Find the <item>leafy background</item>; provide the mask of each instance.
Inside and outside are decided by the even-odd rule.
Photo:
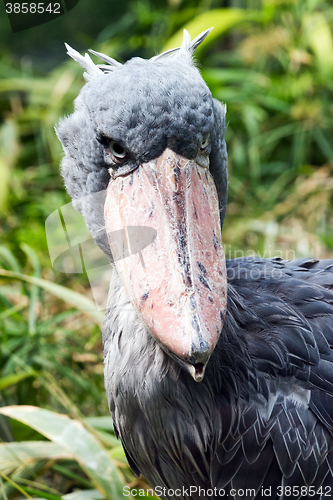
[[[329,258],[333,252],[332,196],[333,190],[332,160],[333,90],[333,9],[331,2],[322,0],[162,0],[82,1],[63,17],[43,25],[13,34],[1,3],[0,10],[0,180],[0,407],[0,498],[27,498],[63,499],[123,498],[121,486],[148,487],[142,478],[134,478],[128,467],[122,450],[114,436],[103,387],[103,366],[100,328],[102,313],[92,313],[91,292],[86,274],[66,275],[55,271],[51,265],[45,238],[45,218],[68,201],[59,173],[61,150],[53,128],[60,116],[71,112],[74,100],[83,84],[81,68],[65,56],[64,40],[82,52],[90,47],[122,61],[134,56],[151,57],[162,50],[181,44],[182,27],[187,27],[193,37],[208,27],[215,26],[214,30],[197,52],[198,65],[214,96],[228,105],[227,139],[230,177],[228,211],[224,226],[223,236],[227,257],[246,255]]]

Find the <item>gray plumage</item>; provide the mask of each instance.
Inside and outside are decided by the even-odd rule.
[[[172,488],[224,488],[226,497],[233,490],[253,489],[247,498],[262,497],[263,489],[272,488],[270,498],[289,497],[287,486],[298,486],[291,498],[308,498],[300,487],[322,488],[314,498],[324,498],[333,486],[333,291],[333,261],[302,260],[289,262],[278,259],[236,259],[227,261],[228,289],[227,314],[220,338],[208,364],[204,380],[197,384],[176,360],[166,353],[150,334],[129,299],[117,272],[113,273],[103,331],[105,362],[105,386],[117,435],[121,438],[130,464],[136,474],[143,473],[152,486]],[[109,169],[116,169],[118,177],[136,171],[139,164],[157,158],[167,147],[189,159],[195,158],[202,142],[210,134],[209,168],[218,192],[221,224],[224,218],[227,196],[227,157],[224,139],[225,123],[225,107],[215,100],[192,62],[193,51],[208,32],[191,42],[185,33],[182,48],[148,60],[133,59],[120,66],[106,56],[101,57],[110,64],[110,69],[92,67],[92,61],[69,48],[69,54],[85,68],[91,78],[76,100],[74,113],[60,122],[56,130],[65,152],[61,170],[66,187],[96,241],[112,261],[112,257],[106,235],[103,211],[105,191],[110,181]],[[118,168],[111,163],[107,148],[112,138],[128,152],[127,162]],[[192,491],[192,499],[204,498],[204,494]],[[216,492],[206,498],[220,498]],[[244,498],[239,492],[234,498]]]

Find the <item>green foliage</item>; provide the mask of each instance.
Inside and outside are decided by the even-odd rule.
[[[138,485],[125,462],[124,454],[113,433],[104,392],[100,327],[102,314],[93,307],[86,274],[67,276],[52,270],[46,246],[45,220],[52,212],[70,201],[64,190],[59,171],[61,148],[54,132],[54,125],[60,117],[72,111],[74,100],[83,84],[82,69],[69,59],[45,74],[36,71],[25,57],[17,64],[13,55],[5,53],[0,68],[0,109],[3,117],[0,126],[0,286],[0,406],[6,406],[0,417],[0,496],[11,498],[63,498],[67,500],[102,498],[118,498],[123,481]],[[75,35],[81,44],[123,60],[133,56],[151,57],[160,50],[179,45],[184,26],[193,36],[215,24],[214,30],[197,52],[202,73],[214,96],[227,104],[229,167],[229,202],[223,235],[227,257],[257,253],[265,257],[276,255],[289,258],[302,256],[331,257],[333,248],[332,177],[333,148],[331,139],[333,108],[333,7],[326,0],[271,0],[233,1],[234,8],[222,8],[219,1],[172,0],[168,2],[140,0],[126,3],[126,12],[117,11],[117,21],[106,26],[93,44],[83,32]],[[98,466],[97,475],[87,465],[86,447],[91,445],[97,455],[102,448],[103,465]],[[59,422],[69,429],[73,446],[60,440]]]
[[[22,476],[22,470],[26,471],[30,463],[48,462],[53,471],[71,480],[76,484],[88,487],[83,498],[103,498],[111,500],[121,499],[126,475],[120,472],[119,460],[123,462],[123,467],[127,472],[127,480],[132,475],[128,472],[128,468],[124,463],[124,454],[123,450],[119,453],[119,446],[114,446],[111,433],[108,442],[103,434],[98,431],[99,419],[95,416],[94,421],[96,429],[86,420],[73,420],[64,415],[31,406],[9,406],[1,409],[0,413],[28,425],[51,441],[25,441],[0,444],[0,476],[8,480],[11,473],[10,485],[26,495],[40,493],[36,488],[41,488],[44,498],[71,498],[71,495],[61,497],[59,492],[47,486],[42,482],[25,480]],[[78,468],[78,464],[86,474],[88,479],[74,471]],[[53,460],[62,461],[65,466],[52,464]],[[105,417],[101,417],[103,426]]]
[[[24,423],[36,430],[49,439],[60,446],[61,449],[69,452],[70,457],[78,461],[91,480],[93,485],[100,491],[104,498],[111,500],[119,500],[122,496],[122,491],[123,481],[112,460],[109,455],[90,431],[89,433],[80,422],[70,419],[65,415],[61,415],[47,410],[29,406],[11,406],[1,409],[1,413]]]
[[[221,40],[219,52],[215,47],[206,56],[202,73],[214,96],[227,104],[228,128],[226,137],[229,156],[229,205],[225,227],[224,238],[231,248],[252,248],[263,254],[271,244],[271,254],[277,253],[283,258],[291,247],[295,250],[294,257],[312,254],[322,259],[332,250],[332,246],[325,246],[316,233],[328,233],[332,224],[332,190],[331,186],[333,151],[330,138],[333,125],[332,112],[333,37],[332,33],[333,11],[329,3],[322,1],[265,1],[256,22],[243,23],[232,41],[233,50],[225,50],[226,42]],[[317,204],[306,224],[304,215],[318,190],[317,178],[319,170],[331,187],[326,189],[321,204]],[[288,211],[285,203],[289,196],[300,198],[301,208],[294,206],[292,211]],[[313,190],[299,197],[300,184],[307,182],[311,177]],[[271,221],[276,224],[274,237],[270,232]]]
[[[34,276],[25,275],[21,272],[19,264],[13,254],[0,246],[0,261],[3,267],[7,264],[10,270],[0,269],[0,275],[3,285],[0,289],[0,318],[1,344],[0,365],[1,371],[0,388],[8,390],[2,395],[2,404],[43,404],[48,403],[54,405],[45,391],[51,392],[50,396],[57,399],[57,388],[51,389],[50,384],[44,379],[47,374],[60,378],[60,389],[66,389],[73,393],[75,402],[79,405],[83,412],[90,412],[92,407],[107,411],[103,396],[102,363],[100,332],[102,314],[96,310],[95,304],[84,295],[48,280],[39,278],[40,268],[35,252],[25,244],[22,248],[33,262]]]

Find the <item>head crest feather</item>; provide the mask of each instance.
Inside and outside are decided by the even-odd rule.
[[[154,61],[164,59],[164,58],[178,54],[185,54],[187,57],[188,55],[192,58],[196,49],[212,30],[214,28],[209,28],[200,34],[191,41],[190,33],[185,29],[183,31],[183,41],[181,47],[170,49],[162,53],[157,55],[150,59]]]
[[[84,74],[85,80],[89,80],[94,77],[99,75],[103,73],[102,72],[93,62],[90,57],[87,53],[83,56],[78,52],[67,44],[65,43],[68,55],[82,66],[86,71]]]
[[[78,52],[67,44],[65,43],[67,54],[82,66],[86,71],[84,74],[85,79],[88,80],[104,73],[111,72],[120,68],[122,64],[110,57],[99,52],[89,49],[89,52],[106,62],[108,64],[103,64],[95,65],[90,57],[87,53],[83,56]],[[212,30],[214,28],[209,28],[200,34],[192,40],[188,31],[184,28],[183,35],[183,41],[180,47],[168,50],[151,58],[150,61],[162,60],[174,56],[178,54],[181,55],[183,54],[192,58],[196,49],[208,35]]]

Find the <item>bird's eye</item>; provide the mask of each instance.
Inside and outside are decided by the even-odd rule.
[[[209,145],[210,141],[210,137],[208,136],[202,141],[204,142],[202,142],[200,147],[201,151],[205,150],[205,148]]]
[[[109,148],[110,151],[116,158],[121,159],[125,159],[127,155],[127,151],[118,143],[113,140],[110,141]]]

